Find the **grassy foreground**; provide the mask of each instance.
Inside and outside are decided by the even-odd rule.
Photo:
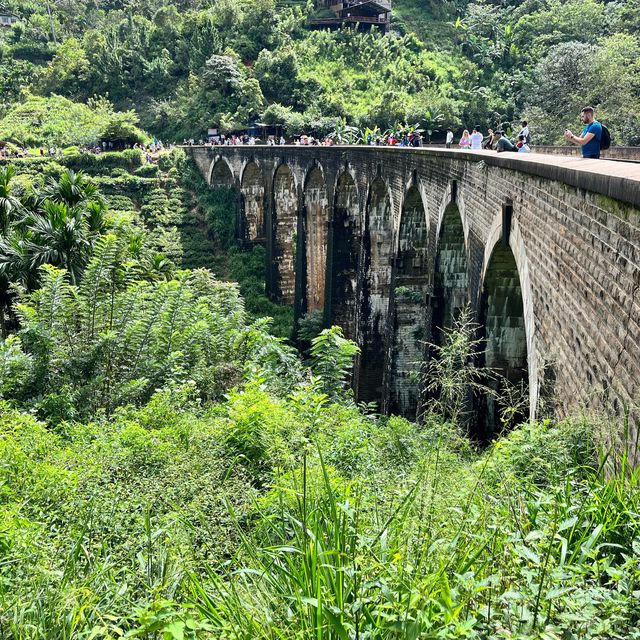
[[[601,472],[591,436],[595,425],[585,419],[523,426],[480,455],[452,427],[432,418],[421,428],[397,418],[377,419],[363,415],[356,407],[332,403],[311,384],[302,384],[290,395],[267,393],[258,382],[230,392],[224,402],[203,408],[185,391],[160,391],[141,409],[120,408],[112,418],[81,425],[63,423],[53,430],[4,404],[0,416],[0,635],[5,638],[328,638],[637,638],[640,609],[640,496],[636,474],[627,469],[607,479]]]
[[[640,639],[640,495],[637,471],[607,455],[599,443],[622,431],[614,422],[585,417],[520,426],[485,450],[478,452],[453,420],[456,394],[442,392],[421,425],[372,415],[355,403],[346,383],[357,347],[333,327],[313,337],[306,362],[257,315],[269,314],[259,270],[263,257],[256,248],[250,258],[233,249],[232,193],[209,191],[179,153],[160,158],[157,164],[143,164],[139,152],[96,156],[68,154],[61,159],[20,161],[0,175],[7,256],[36,256],[58,238],[74,240],[34,268],[31,260],[12,260],[2,273],[7,336],[0,341],[0,639],[23,640],[163,639],[280,640],[451,639]],[[205,267],[241,280],[240,285],[218,280]],[[449,386],[447,360],[440,358],[439,381]],[[91,176],[72,174],[64,169],[85,169]]]

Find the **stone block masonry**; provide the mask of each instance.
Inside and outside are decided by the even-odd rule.
[[[264,224],[271,294],[284,304],[294,304],[298,315],[323,308],[326,323],[339,324],[363,349],[353,381],[359,398],[378,401],[383,410],[414,415],[419,394],[416,374],[424,340],[437,341],[439,328],[450,326],[462,306],[469,302],[479,320],[486,320],[487,358],[511,380],[529,382],[529,416],[536,416],[545,400],[541,390],[553,386],[554,409],[561,415],[585,407],[601,408],[604,402],[620,414],[640,400],[640,165],[537,154],[502,154],[440,149],[409,149],[348,146],[322,147],[191,147],[186,149],[213,186],[233,184],[240,189],[250,240],[261,241],[259,227]]]

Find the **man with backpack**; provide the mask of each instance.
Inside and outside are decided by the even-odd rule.
[[[610,135],[608,129],[594,118],[594,107],[585,107],[581,112],[581,119],[585,126],[581,136],[577,136],[569,130],[565,130],[565,138],[573,144],[581,146],[583,158],[597,159],[600,158],[601,151],[610,148]]]

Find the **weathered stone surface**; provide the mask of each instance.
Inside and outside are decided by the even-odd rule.
[[[432,290],[428,244],[428,220],[421,194],[416,185],[412,185],[407,192],[403,204],[400,222],[398,248],[396,254],[392,284],[393,289],[390,299],[394,313],[394,341],[391,365],[390,394],[390,410],[396,412],[401,412],[413,417],[416,413],[418,402],[418,380],[416,374],[420,369],[424,354],[424,344],[428,337],[426,328],[427,324],[428,296]]]
[[[244,169],[242,176],[240,189],[242,200],[240,239],[245,242],[250,243],[264,242],[265,236],[265,180],[261,170],[255,162],[249,162]]]
[[[359,147],[216,147],[189,149],[204,174],[229,180],[219,162],[227,162],[236,182],[249,155],[258,161],[268,183],[273,178],[273,220],[269,232],[276,236],[269,258],[277,264],[277,288],[282,303],[290,303],[295,294],[294,241],[298,211],[307,208],[304,228],[307,262],[316,261],[299,280],[311,307],[322,304],[322,244],[327,246],[325,305],[329,317],[360,343],[363,352],[355,378],[357,391],[370,400],[382,386],[382,405],[407,412],[416,400],[411,361],[420,355],[419,336],[430,339],[438,319],[431,309],[450,318],[467,299],[478,314],[487,313],[490,359],[514,372],[526,361],[531,415],[537,412],[540,389],[552,380],[560,414],[584,406],[601,406],[603,392],[617,411],[640,398],[640,167],[634,164],[535,154],[504,154],[437,149],[406,149]],[[322,213],[307,214],[325,196],[306,178],[313,166],[323,174],[331,228],[325,242],[323,232],[325,205],[318,206]],[[502,208],[509,200],[514,211],[507,245],[503,249]],[[511,298],[519,295],[521,308]],[[405,297],[394,295],[399,286]],[[416,194],[420,194],[422,219]]]
[[[326,183],[321,169],[316,166],[311,169],[307,177],[304,190],[305,224],[304,230],[306,269],[306,312],[324,310],[325,294],[327,239],[330,211],[330,207]]]
[[[277,168],[273,182],[273,218],[271,232],[274,238],[273,244],[274,248],[272,260],[275,266],[277,299],[284,304],[293,304],[295,297],[297,225],[298,215],[298,196],[294,176],[288,165],[282,164]]]
[[[443,213],[440,229],[438,234],[437,253],[435,261],[434,284],[432,300],[432,333],[433,341],[437,344],[441,344],[440,337],[442,331],[451,328],[463,308],[467,305],[469,298],[469,286],[467,260],[465,246],[465,235],[461,216],[457,205],[453,202],[448,204]]]

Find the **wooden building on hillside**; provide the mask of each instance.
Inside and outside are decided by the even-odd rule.
[[[389,30],[391,21],[391,0],[318,0],[315,5],[321,10],[325,10],[326,15],[319,15],[310,21],[310,26],[318,28],[329,27],[353,26],[357,25],[361,28],[368,29],[375,26],[385,33]]]
[[[5,27],[10,27],[14,24],[20,20],[19,16],[12,12],[0,7],[0,28]]]

